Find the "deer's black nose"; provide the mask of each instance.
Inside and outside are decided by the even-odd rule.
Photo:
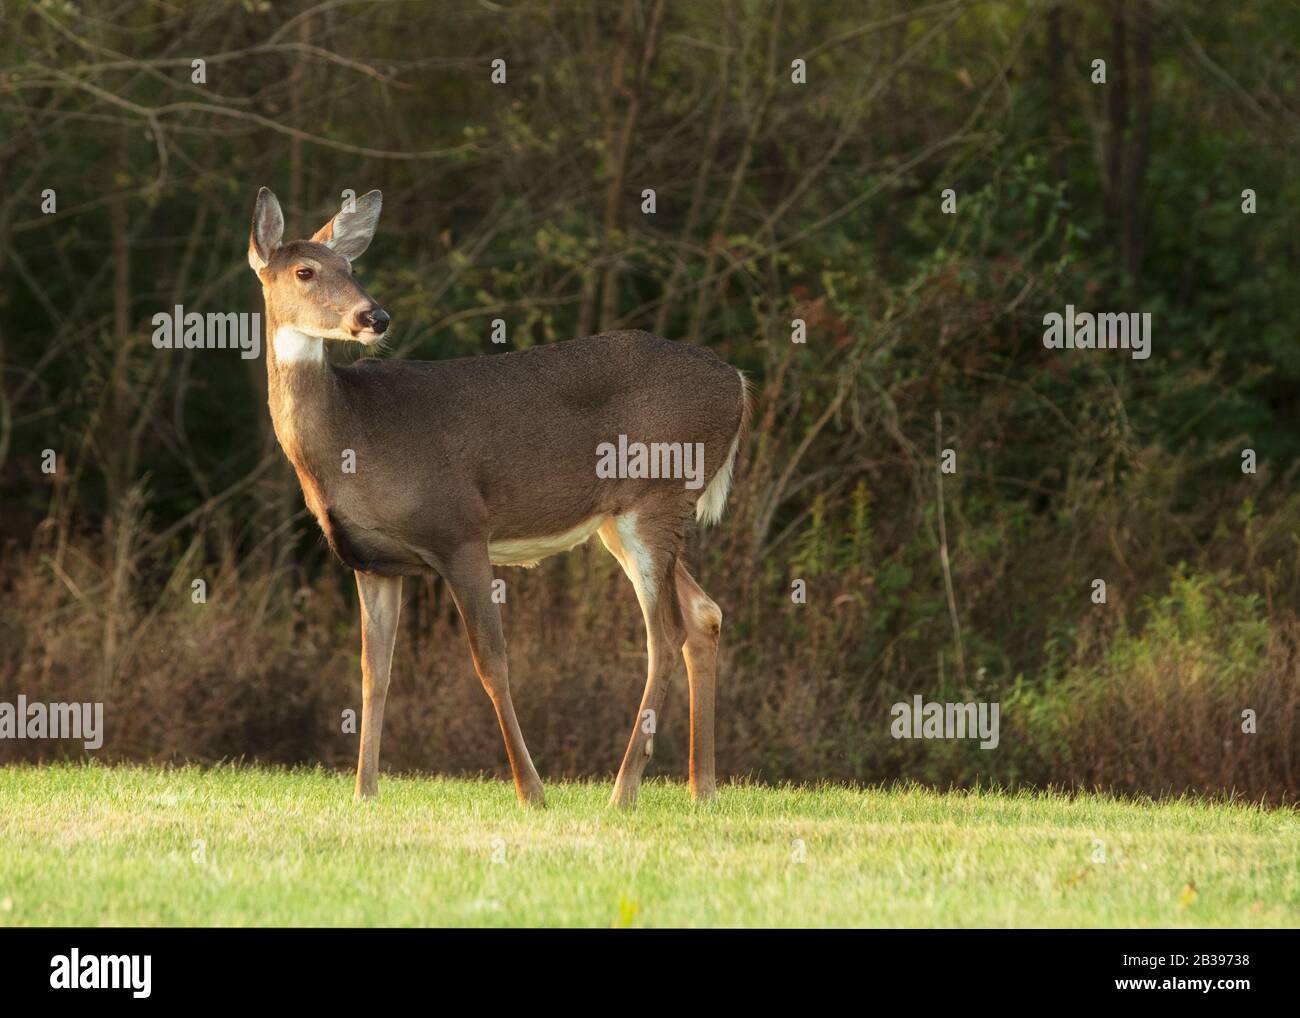
[[[381,334],[385,332],[390,322],[390,316],[382,308],[375,306],[361,315],[360,320],[363,325],[376,333]]]

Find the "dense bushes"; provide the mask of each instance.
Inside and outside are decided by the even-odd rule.
[[[1112,606],[1080,606],[1072,623],[1054,619],[1053,630],[1073,636],[1051,646],[1034,673],[1007,674],[973,650],[966,681],[900,646],[915,641],[870,617],[862,591],[836,594],[813,578],[809,605],[794,605],[780,583],[768,590],[731,582],[722,563],[702,574],[730,617],[760,619],[726,629],[719,693],[718,752],[723,772],[758,779],[878,781],[901,777],[943,784],[999,783],[1091,787],[1156,794],[1195,791],[1288,801],[1297,793],[1295,748],[1300,731],[1300,624],[1225,573],[1171,572],[1163,594],[1146,598],[1124,617]],[[79,567],[58,579],[34,560],[10,594],[0,641],[0,699],[101,700],[107,705],[104,759],[197,760],[245,759],[351,766],[357,740],[344,732],[343,712],[359,709],[359,632],[345,570],[328,570],[278,605],[258,604],[267,580],[220,572],[212,579],[208,604],[165,609],[126,597],[109,618],[100,599],[78,599],[70,591],[103,589],[106,574],[78,555]],[[631,589],[608,555],[595,545],[530,572],[509,570],[506,619],[517,708],[542,775],[604,776],[615,768],[635,713],[644,676],[643,627]],[[494,716],[472,670],[458,620],[436,581],[409,581],[383,743],[386,767],[506,774]],[[929,701],[999,701],[1000,743],[984,751],[973,742],[895,740],[890,733],[890,706],[919,694]],[[685,769],[687,701],[684,678],[678,673],[657,743],[654,769],[679,776]],[[0,741],[1,760],[81,753],[77,744]],[[903,598],[913,631],[942,630],[946,622],[935,598]],[[118,633],[113,672],[105,668],[105,637]],[[966,630],[973,647],[985,641],[976,629]],[[1253,733],[1243,731],[1246,710],[1253,712]],[[928,625],[922,603],[941,613]]]

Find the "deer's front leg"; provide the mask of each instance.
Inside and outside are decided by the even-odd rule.
[[[359,595],[362,626],[362,710],[359,757],[355,795],[358,799],[377,795],[379,758],[382,727],[401,601],[402,579],[357,572],[356,577]]]
[[[462,546],[448,564],[444,575],[464,622],[476,671],[495,708],[502,732],[519,801],[526,806],[545,806],[543,788],[524,741],[514,710],[510,693],[506,647],[498,605],[491,598],[492,572],[486,544],[473,543]]]

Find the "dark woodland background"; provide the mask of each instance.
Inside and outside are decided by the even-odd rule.
[[[108,737],[98,758],[353,764],[356,738],[338,733],[341,711],[359,707],[359,632],[351,574],[331,559],[270,430],[263,364],[229,351],[159,352],[149,343],[156,311],[261,311],[245,248],[257,187],[278,192],[293,236],[309,234],[336,210],[343,188],[384,190],[385,215],[358,275],[394,317],[393,357],[492,355],[490,320],[506,319],[512,348],[629,326],[712,347],[756,382],[755,426],[723,526],[691,537],[694,570],[725,613],[718,710],[720,770],[757,779],[1026,783],[1293,800],[1300,789],[1300,490],[1300,289],[1297,285],[1300,7],[1282,0],[1237,4],[1142,0],[1089,3],[865,0],[287,2],[159,2],[5,3],[0,28],[0,699],[105,700]],[[629,583],[597,543],[529,571],[506,570],[514,700],[542,776],[614,774],[644,683],[643,627]],[[384,739],[384,768],[507,774],[498,729],[439,581],[409,582]],[[1001,702],[1001,745],[891,739],[889,704],[916,695]],[[1151,311],[1153,356],[1044,350],[1042,316],[1069,303],[1090,311]],[[679,668],[652,769],[685,775],[687,698]],[[81,753],[80,746],[4,741],[0,760]],[[958,473],[939,477],[937,449],[957,449]],[[791,603],[792,579],[807,580],[808,604]],[[794,317],[808,322],[807,345],[790,342]],[[942,189],[956,190],[958,214],[941,214]],[[658,213],[641,214],[644,187],[657,190]],[[191,603],[192,579],[207,580],[208,603]],[[1091,603],[1093,579],[1107,580],[1108,604]],[[494,58],[507,60],[507,84],[490,83]],[[807,84],[791,83],[793,59],[807,60]],[[1257,451],[1258,473],[1242,473],[1244,448]],[[57,214],[41,213],[44,189],[56,190]],[[40,471],[45,448],[59,456],[54,476]]]

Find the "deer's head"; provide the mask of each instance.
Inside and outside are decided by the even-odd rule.
[[[321,339],[354,340],[369,344],[377,343],[389,325],[389,315],[369,296],[352,275],[351,263],[367,249],[377,228],[383,197],[377,189],[357,198],[308,239],[283,243],[284,219],[277,198],[264,186],[258,192],[248,250],[249,264],[261,280],[268,317],[305,335]]]

